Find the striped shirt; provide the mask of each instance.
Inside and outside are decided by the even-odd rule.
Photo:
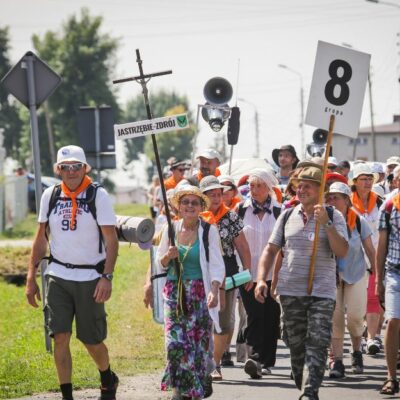
[[[386,260],[386,262],[395,265],[400,265],[400,213],[393,204],[391,212],[389,223],[390,223],[390,233],[388,239],[388,250]],[[387,230],[385,212],[386,205],[386,201],[382,206],[380,210],[379,219],[379,230]]]
[[[316,221],[312,215],[304,224],[302,208],[302,204],[298,204],[294,209],[286,223],[285,230],[285,243],[283,249],[284,255],[281,269],[279,273],[277,289],[279,295],[302,296],[308,296],[307,289],[308,285],[309,269],[313,246],[315,227]],[[336,262],[330,247],[325,227],[321,225],[319,235],[318,248],[314,272],[313,288],[311,295],[316,297],[336,299]],[[269,242],[282,248],[283,234],[283,215],[290,210],[286,210],[278,219],[270,238]],[[333,224],[339,235],[348,240],[347,229],[345,219],[339,211],[334,210],[333,217]]]

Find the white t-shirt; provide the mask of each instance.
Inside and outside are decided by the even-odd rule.
[[[50,250],[53,257],[61,262],[79,265],[95,265],[106,257],[104,245],[102,247],[102,252],[99,254],[99,233],[97,224],[101,226],[110,225],[116,225],[116,217],[109,197],[106,191],[102,187],[98,188],[95,200],[97,219],[97,223],[96,222],[87,204],[78,202],[78,208],[75,225],[76,229],[70,231],[70,221],[72,213],[72,204],[71,200],[58,200],[49,217],[50,237]],[[76,281],[88,281],[96,279],[100,276],[95,269],[71,269],[51,261],[44,273],[67,280]],[[51,186],[43,192],[38,220],[39,224],[47,222],[47,216],[49,203],[54,186]],[[86,190],[78,195],[78,198],[86,198]],[[60,197],[65,197],[65,193],[61,192]]]

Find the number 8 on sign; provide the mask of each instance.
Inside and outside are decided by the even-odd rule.
[[[325,87],[325,96],[328,101],[332,104],[336,106],[342,106],[347,103],[350,95],[350,90],[347,84],[350,80],[352,76],[352,70],[351,65],[347,62],[343,60],[335,59],[329,66],[329,75],[331,78],[327,83]],[[340,92],[338,97],[335,96],[335,91],[339,85],[340,89]],[[340,69],[343,71],[341,77],[339,74]]]
[[[305,123],[321,129],[329,130],[329,123],[331,115],[335,117],[334,132],[355,138],[358,133],[364,96],[369,69],[370,55],[341,46],[319,41],[317,51]]]

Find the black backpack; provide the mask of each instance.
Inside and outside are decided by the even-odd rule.
[[[98,188],[103,186],[96,182],[92,182],[86,189],[86,197],[83,199],[77,199],[77,202],[87,204],[89,210],[93,217],[96,222],[98,228],[99,234],[99,253],[102,253],[103,239],[101,229],[97,222],[97,213],[95,201]],[[49,202],[49,205],[47,214],[46,233],[47,239],[47,231],[49,228],[49,217],[56,205],[58,200],[66,201],[71,199],[70,198],[61,196],[61,183],[54,186]]]

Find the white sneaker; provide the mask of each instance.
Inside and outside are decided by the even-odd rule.
[[[380,352],[380,346],[379,342],[374,339],[368,339],[367,344],[367,354],[372,355],[374,355]]]
[[[272,374],[272,372],[270,368],[268,367],[263,367],[261,370],[262,375],[268,375]]]

